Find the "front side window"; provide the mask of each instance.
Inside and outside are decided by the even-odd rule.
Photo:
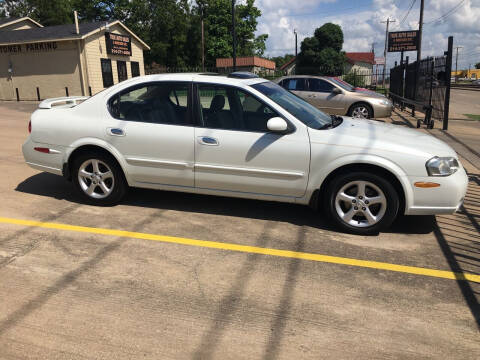
[[[205,127],[218,129],[233,130],[239,130],[261,132],[268,132],[267,123],[270,118],[278,116],[272,109],[247,92],[237,88],[225,86],[209,85],[202,84],[198,86],[199,102],[201,110],[201,116]]]
[[[103,86],[105,88],[107,88],[113,85],[113,77],[111,61],[110,59],[101,59],[101,70],[102,74]]]
[[[332,122],[331,117],[299,97],[291,93],[275,83],[266,81],[267,82],[258,83],[250,86],[269,98],[306,125],[315,129],[319,129]]]
[[[326,81],[320,79],[314,78],[310,78],[308,82],[309,82],[309,90],[313,92],[318,92],[331,93],[334,87],[333,85]]]
[[[138,85],[128,89],[124,90],[110,99],[109,104],[109,111],[113,117],[122,120],[175,125],[189,125],[189,91],[190,83],[170,82],[160,82],[158,83],[153,83]]]

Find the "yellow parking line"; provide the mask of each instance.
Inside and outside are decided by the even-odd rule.
[[[383,270],[441,278],[467,281],[480,282],[480,275],[417,267],[400,265],[388,263],[355,259],[318,254],[268,248],[219,242],[176,237],[118,230],[71,225],[10,218],[0,217],[0,223],[12,224],[26,226],[70,231],[130,238],[170,243],[225,250],[247,253],[251,253],[281,257],[290,258],[345,265]]]

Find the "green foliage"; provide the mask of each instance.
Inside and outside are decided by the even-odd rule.
[[[277,70],[278,69],[286,63],[290,61],[295,56],[292,54],[287,54],[283,56],[279,56],[270,58],[270,60],[274,61],[276,65]]]
[[[351,71],[343,77],[343,80],[348,83],[356,87],[365,87],[366,85],[365,76],[359,75],[355,73],[357,72]]]
[[[316,29],[313,37],[309,37],[304,39],[301,44],[301,50],[298,56],[296,74],[302,74],[323,75],[334,76],[341,75],[343,71],[345,60],[344,52],[341,51],[343,44],[343,33],[340,26],[331,23],[327,23]]]
[[[197,6],[200,14],[203,13],[205,24],[205,45],[206,61],[207,67],[211,67],[215,66],[215,58],[221,58],[232,57],[233,52],[231,0],[197,0]],[[247,0],[246,4],[240,4],[236,5],[236,15],[235,19],[236,23],[237,56],[251,56],[255,55],[262,56],[265,50],[265,42],[269,35],[265,34],[255,37],[255,33],[258,23],[257,18],[261,16],[261,12],[258,8],[254,6],[254,0]]]
[[[480,69],[480,62],[478,63],[476,63],[475,66],[476,69]]]

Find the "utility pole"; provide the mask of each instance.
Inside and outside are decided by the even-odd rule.
[[[201,33],[202,51],[202,72],[205,72],[205,47],[204,28],[204,13],[203,6],[200,7],[201,11]]]
[[[298,45],[297,40],[297,33],[296,29],[294,29],[295,39],[295,57],[297,57],[297,43]]]
[[[232,0],[232,27],[233,47],[233,70],[235,73],[236,69],[236,35],[235,12],[235,0]]]
[[[455,77],[455,83],[457,83],[458,75],[458,50],[464,47],[462,46],[457,46],[456,49],[456,56]]]
[[[418,64],[421,59],[422,47],[422,41],[423,25],[424,5],[424,0],[421,0],[420,10],[419,29],[419,34],[417,52],[417,58]]]
[[[390,20],[390,18],[387,18],[387,20],[382,22],[382,23],[386,23],[386,34],[385,38],[384,57],[383,76],[383,87],[385,90],[385,85],[386,67],[387,63],[386,59],[387,55],[388,42],[389,24],[392,22],[396,22],[396,20]]]

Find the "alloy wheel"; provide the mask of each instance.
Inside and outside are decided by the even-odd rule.
[[[369,227],[378,223],[384,217],[387,207],[387,198],[381,189],[376,185],[371,182],[358,180],[360,181],[352,181],[344,185],[337,193],[335,199],[335,210],[342,221],[354,227]]]
[[[95,199],[103,199],[109,196],[112,192],[114,188],[115,182],[114,176],[112,171],[108,165],[102,161],[97,159],[90,159],[83,162],[79,168],[78,175],[78,181],[81,188],[86,195]]]
[[[358,106],[354,108],[352,112],[352,117],[357,118],[369,118],[369,110],[364,106]]]

